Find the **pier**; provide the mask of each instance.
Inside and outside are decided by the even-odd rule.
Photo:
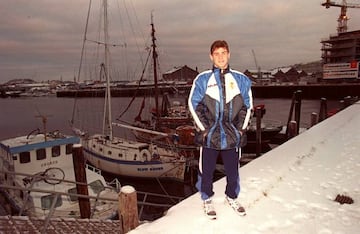
[[[360,216],[360,195],[359,186],[360,176],[358,172],[360,168],[360,108],[360,102],[357,102],[281,145],[240,168],[241,182],[241,191],[239,199],[247,211],[247,215],[243,217],[238,216],[228,207],[224,205],[225,177],[214,183],[214,189],[215,195],[213,199],[215,208],[218,214],[218,220],[210,220],[203,215],[202,205],[199,194],[195,194],[169,209],[166,215],[156,221],[142,224],[128,233],[134,234],[141,233],[272,233],[358,233],[360,229],[358,223]]]
[[[360,96],[360,83],[335,83],[333,84],[316,84],[294,85],[283,84],[271,85],[253,85],[252,89],[254,97],[259,98],[291,98],[294,92],[301,89],[304,100],[305,99],[319,99],[323,97],[334,100],[342,98],[346,96]],[[135,95],[138,96],[150,96],[154,94],[154,88],[150,86],[146,87],[119,87],[111,89],[111,95],[114,97],[131,97]],[[79,89],[77,90],[64,90],[55,92],[57,97],[104,97],[105,93],[105,89]],[[191,89],[191,85],[176,86],[178,87],[164,86],[159,87],[159,92],[162,94],[167,93],[171,94],[178,93],[183,93],[186,97]]]

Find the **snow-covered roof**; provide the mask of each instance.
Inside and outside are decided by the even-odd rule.
[[[247,70],[251,73],[258,73],[259,71],[259,70],[253,69],[249,69]],[[271,73],[271,70],[262,70],[264,69],[260,70],[260,72],[263,73]]]
[[[271,74],[274,75],[278,72],[280,71],[284,73],[286,73],[292,68],[290,67],[282,67],[280,68],[275,68],[271,70]]]
[[[178,67],[173,67],[173,68],[169,70],[162,74],[171,74],[183,68],[185,66],[180,66]]]
[[[360,126],[360,101],[329,118],[321,122],[299,135],[240,168],[241,180],[241,191],[239,200],[247,210],[247,214],[244,218],[236,215],[232,209],[224,205],[225,178],[221,179],[214,183],[215,195],[213,199],[218,216],[217,220],[210,220],[204,215],[199,194],[197,193],[169,209],[165,216],[151,223],[146,223],[129,232],[130,234],[145,233],[149,234],[196,233],[252,233],[256,234],[273,233],[359,233],[360,207],[360,128],[354,126]],[[354,200],[353,204],[341,204],[335,201],[337,195],[347,196]]]

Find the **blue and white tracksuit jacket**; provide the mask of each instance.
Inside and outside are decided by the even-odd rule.
[[[201,145],[200,151],[199,168],[199,177],[197,185],[203,200],[207,199],[213,195],[212,186],[212,173],[215,168],[217,151],[222,152],[223,161],[226,160],[229,165],[233,164],[237,167],[239,157],[242,137],[240,131],[245,131],[249,123],[253,106],[251,87],[251,80],[242,73],[229,68],[222,70],[215,68],[201,73],[194,79],[188,102],[189,109],[193,117],[196,127],[201,131],[196,138],[197,143]],[[228,171],[226,176],[232,181],[232,185],[228,186],[230,191],[226,192],[229,197],[236,198],[240,190],[239,177],[237,168]],[[229,151],[239,155],[229,156],[229,161],[223,156],[228,155]],[[202,167],[206,167],[204,174],[202,177]],[[205,150],[207,155],[203,155]]]

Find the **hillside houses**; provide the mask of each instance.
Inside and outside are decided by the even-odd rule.
[[[277,68],[270,70],[252,70],[248,69],[243,73],[248,76],[254,83],[261,84],[280,83],[291,84],[295,84],[314,83],[318,80],[310,74],[303,70],[299,70],[294,67],[285,67],[281,68]],[[163,80],[168,81],[185,82],[189,84],[192,83],[193,79],[200,73],[198,71],[191,68],[186,65],[179,67],[175,67],[168,71],[163,74]]]
[[[243,73],[245,74],[256,83],[259,84],[282,83],[289,84],[312,83],[316,82],[316,78],[312,78],[312,74],[309,74],[303,70],[298,70],[293,67],[286,67],[282,68],[277,68],[270,70],[247,70]]]

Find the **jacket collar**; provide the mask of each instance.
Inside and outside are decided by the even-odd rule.
[[[214,73],[219,72],[217,73],[221,73],[221,69],[214,66],[213,67],[212,69]],[[223,74],[225,74],[230,72],[230,66],[229,64],[225,70],[223,70]]]

